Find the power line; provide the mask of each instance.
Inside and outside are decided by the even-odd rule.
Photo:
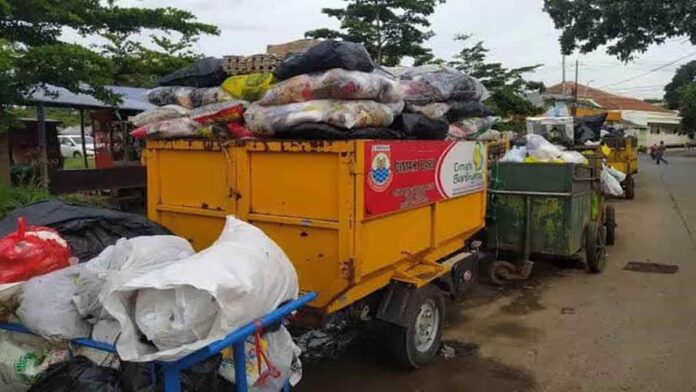
[[[652,73],[684,60],[695,55],[696,55],[696,51],[692,53],[678,59],[650,70],[642,74],[617,82],[601,86],[598,88],[603,88],[616,85],[621,84],[634,80]]]

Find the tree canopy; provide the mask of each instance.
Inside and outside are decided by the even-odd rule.
[[[681,100],[680,93],[680,89],[686,85],[696,82],[696,59],[679,67],[676,72],[671,82],[665,86],[665,93],[664,98],[667,104],[668,108],[675,110],[675,109],[679,109]]]
[[[309,31],[305,35],[310,38],[322,38],[333,39],[338,38],[363,44],[378,64],[391,66],[398,65],[403,57],[411,57],[418,60],[432,58],[431,51],[422,45],[433,36],[428,18],[434,12],[437,5],[446,0],[343,0],[348,3],[345,8],[323,8],[321,12],[341,22],[340,30],[335,30],[324,28]]]
[[[486,62],[489,49],[485,48],[483,42],[479,41],[472,45],[465,44],[472,35],[461,34],[456,36],[455,40],[462,42],[464,46],[461,51],[447,64],[480,80],[492,95],[486,103],[497,114],[503,116],[515,114],[530,115],[539,113],[540,109],[532,104],[529,100],[525,98],[525,94],[534,91],[544,91],[543,83],[525,80],[522,75],[532,72],[541,66],[541,64],[515,68],[505,68],[502,63]]]
[[[129,70],[133,65],[121,57],[124,53],[137,52],[141,62],[151,59],[152,69],[179,66],[171,57],[179,57],[174,42],[167,38],[167,34],[175,33],[183,35],[185,44],[201,34],[219,34],[218,29],[214,26],[198,22],[194,15],[189,12],[172,8],[136,8],[119,6],[117,0],[0,0],[0,113],[5,120],[10,116],[8,109],[11,105],[20,104],[26,93],[37,86],[56,85],[77,93],[87,93],[112,103],[118,99],[99,86],[112,83],[130,83],[135,70]],[[82,38],[96,36],[105,37],[113,44],[100,49],[65,41],[65,31],[77,33]],[[147,49],[140,44],[129,42],[127,37],[144,31],[154,31],[152,38],[159,49]],[[153,53],[163,54],[168,62],[164,63],[162,57]],[[0,117],[0,127],[7,124]]]
[[[552,18],[556,28],[562,31],[560,41],[563,54],[569,55],[578,48],[581,53],[589,53],[606,44],[608,53],[624,61],[631,60],[635,54],[645,52],[651,44],[661,44],[672,37],[684,37],[696,45],[696,29],[694,23],[696,12],[696,1],[688,0],[544,0],[544,9]]]
[[[693,137],[696,132],[696,82],[693,82],[684,86],[679,89],[680,103],[679,108],[682,121],[683,132]]]

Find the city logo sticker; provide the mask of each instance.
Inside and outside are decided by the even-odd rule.
[[[393,178],[393,173],[391,159],[391,149],[389,145],[373,145],[371,153],[371,165],[369,173],[369,179],[368,184],[371,189],[377,192],[382,192],[389,188]]]

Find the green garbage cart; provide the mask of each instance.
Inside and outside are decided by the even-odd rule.
[[[577,164],[539,163],[517,163],[505,162],[495,164],[492,169],[487,220],[487,248],[508,260],[497,260],[489,266],[489,276],[495,283],[502,284],[510,280],[528,278],[533,265],[529,256],[540,255],[562,258],[571,258],[584,252],[588,270],[595,273],[602,272],[606,259],[606,244],[613,244],[616,224],[613,206],[606,205],[599,189],[599,172],[592,166]]]

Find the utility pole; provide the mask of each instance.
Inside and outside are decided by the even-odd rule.
[[[565,96],[566,92],[566,57],[564,54],[562,57],[562,95]]]
[[[577,116],[578,100],[578,87],[579,65],[579,61],[580,60],[576,59],[575,76],[575,81],[573,95],[573,116]]]

